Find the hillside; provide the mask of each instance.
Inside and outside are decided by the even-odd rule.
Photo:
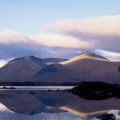
[[[119,62],[113,62],[109,60],[108,59],[90,52],[83,52],[83,53],[68,60],[63,62],[61,62],[61,65],[57,64],[49,65],[42,69],[32,77],[32,80],[36,81],[45,82],[52,82],[57,83],[64,82],[78,83],[82,81],[101,81],[111,83],[120,83],[119,78],[120,78],[120,74],[117,69],[120,64]]]
[[[0,81],[3,82],[23,82],[28,81],[33,82],[52,83],[79,83],[83,81],[98,81],[116,84],[120,84],[120,72],[118,72],[118,67],[120,64],[120,62],[114,62],[109,60],[104,57],[97,55],[93,53],[87,52],[83,52],[83,53],[76,56],[68,60],[64,59],[52,58],[47,58],[43,59],[32,56],[28,56],[20,58],[15,59],[9,62],[5,66],[0,69]],[[64,61],[62,62],[59,61]]]
[[[82,53],[66,61],[62,62],[62,64],[67,64],[77,61],[84,59],[88,59],[102,61],[111,61],[106,58],[96,54],[89,52],[82,52]]]
[[[23,57],[15,59],[9,62],[4,66],[0,69],[0,81],[9,82],[13,82],[17,81],[15,82],[21,81],[19,82],[26,81],[26,79],[28,79],[38,71],[47,65],[43,62],[42,63],[42,59],[32,56],[25,56],[27,57]]]
[[[75,75],[77,74],[70,69],[64,65],[58,64],[51,64],[53,65],[49,65],[45,67],[39,71],[33,76],[31,80],[43,82],[48,83],[46,82],[51,83],[59,83],[72,82],[76,82],[74,78],[76,78],[73,76],[77,76]]]
[[[81,54],[75,57],[74,57],[67,61],[60,63],[66,66],[70,69],[74,70],[75,73],[76,71],[77,76],[79,79],[79,81],[100,81],[112,83],[119,83],[120,85],[120,73],[118,71],[118,67],[120,64],[120,62],[113,62],[101,56],[95,54],[93,53],[85,52]]]

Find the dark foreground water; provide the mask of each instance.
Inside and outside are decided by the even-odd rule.
[[[81,98],[78,96],[71,93],[65,91],[61,91],[57,89],[53,91],[49,90],[36,90],[30,89],[32,90],[1,90],[0,93],[0,120],[85,120],[115,120],[120,120],[120,99],[114,98],[103,100],[98,101],[96,100],[88,100]],[[112,115],[112,118],[103,119],[103,118],[97,116],[99,116],[104,115],[102,114],[108,115]]]

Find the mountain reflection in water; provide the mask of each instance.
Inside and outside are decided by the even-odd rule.
[[[87,119],[96,120],[100,120],[94,117],[101,115],[102,114],[110,113],[112,109],[113,110],[118,110],[117,114],[117,118],[120,119],[119,117],[120,101],[119,99],[115,98],[108,99],[99,101],[95,100],[86,100],[78,96],[71,93],[66,92],[62,91],[42,91],[36,90],[32,91],[28,90],[12,90],[8,91],[0,91],[0,104],[1,102],[0,109],[0,118],[2,118],[2,120],[8,120],[7,118],[9,118],[9,120],[33,120],[40,120],[38,119],[47,120],[80,120]]]
[[[0,119],[5,120],[63,120],[63,118],[66,120],[82,120],[82,119],[68,112],[54,113],[40,113],[33,115],[27,115],[18,113],[14,113],[14,112],[9,110],[9,109],[6,108],[7,109],[4,109],[5,107],[3,109],[3,110],[0,111]],[[0,108],[1,110],[1,105],[3,104],[0,104]]]

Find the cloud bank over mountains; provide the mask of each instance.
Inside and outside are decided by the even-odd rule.
[[[119,48],[120,42],[120,15],[115,15],[117,16],[106,16],[83,20],[63,20],[51,23],[49,23],[43,26],[43,29],[47,31],[46,32],[50,31],[50,33],[48,34],[39,35],[35,36],[27,36],[20,33],[16,31],[8,29],[0,32],[0,59],[9,59],[14,57],[18,57],[28,55],[35,55],[39,57],[69,57],[73,56],[74,53],[75,55],[81,51],[94,50],[94,52],[97,52],[106,56],[107,56],[113,60],[119,60],[120,58],[120,46]],[[114,52],[109,52],[112,51]]]
[[[64,20],[52,23],[49,23],[44,26],[44,29],[62,34],[69,36],[71,36],[80,40],[81,41],[89,43],[88,46],[88,48],[97,49],[102,49],[109,50],[113,51],[120,52],[119,46],[120,42],[120,15],[116,15],[118,16],[111,16],[99,17],[91,19],[83,20]],[[90,43],[90,47],[89,45]]]
[[[93,37],[98,36],[107,36],[116,35],[120,35],[120,22],[119,24],[120,19],[120,15],[116,15],[118,16],[108,16],[98,17],[90,19],[80,20],[64,20],[52,23],[49,23],[44,26],[45,29],[52,30],[57,32],[71,35],[78,34],[84,36],[95,36]]]

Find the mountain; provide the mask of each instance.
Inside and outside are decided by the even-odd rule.
[[[64,59],[56,58],[45,58],[43,59],[42,59],[44,63],[48,65],[53,64],[59,63],[65,61],[69,60],[68,59]]]
[[[101,56],[93,53],[88,52],[84,52],[66,61],[62,62],[61,61],[61,65],[59,64],[55,64],[49,65],[37,72],[32,78],[32,80],[37,81],[44,82],[48,82],[48,83],[52,82],[57,83],[64,82],[62,83],[68,82],[75,83],[83,81],[99,81],[111,83],[120,83],[119,78],[120,80],[120,74],[118,71],[118,67],[120,64],[120,62],[113,62],[104,57]]]
[[[79,79],[79,81],[100,81],[112,83],[119,83],[120,85],[120,73],[118,71],[118,67],[120,64],[120,62],[115,62],[108,60],[108,59],[101,56],[97,55],[93,53],[88,52],[84,52],[79,55],[70,59],[70,60],[63,62],[61,64],[66,66],[70,69],[72,69],[75,73],[76,71],[77,76]]]
[[[25,81],[30,78],[31,78],[31,76],[35,74],[35,73],[47,65],[41,60],[43,59],[32,56],[25,56],[27,57],[23,57],[12,60],[9,62],[4,66],[0,69],[0,81],[9,82],[20,82]]]
[[[57,64],[51,64],[53,65],[49,65],[45,67],[39,71],[33,76],[31,80],[43,82],[48,83],[60,83],[71,82],[71,81],[75,82],[77,81],[73,81],[74,77],[76,73],[74,72],[66,66],[65,65]]]
[[[82,60],[88,59],[91,60],[104,61],[111,61],[106,58],[96,54],[89,52],[84,52],[66,61],[62,62],[62,64],[68,64],[76,61],[77,62],[81,61]]]
[[[0,81],[15,82],[23,82],[28,81],[35,82],[54,83],[78,83],[84,81],[98,81],[112,83],[116,83],[120,84],[120,72],[118,72],[118,66],[120,66],[120,62],[115,62],[111,61],[106,58],[96,54],[88,52],[84,52],[68,60],[64,59],[52,58],[43,59],[34,57],[35,56],[29,56],[15,59],[9,62],[5,66],[0,69]]]

